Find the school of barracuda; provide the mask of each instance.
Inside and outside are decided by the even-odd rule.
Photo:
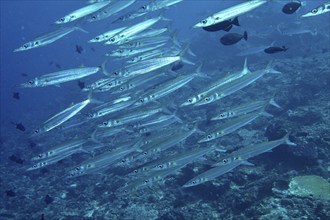
[[[86,137],[70,138],[65,142],[42,151],[30,161],[32,165],[26,170],[35,170],[54,164],[75,154],[91,154],[90,158],[78,164],[74,164],[66,170],[66,178],[103,173],[111,168],[120,167],[127,170],[125,175],[126,185],[118,190],[120,194],[156,184],[162,184],[167,177],[176,173],[188,164],[204,161],[206,155],[219,154],[222,159],[213,163],[211,169],[197,174],[192,180],[187,180],[183,187],[191,187],[211,181],[241,165],[253,165],[247,160],[283,144],[295,146],[289,139],[288,134],[281,139],[243,147],[233,152],[227,153],[226,146],[218,146],[217,139],[234,132],[260,117],[271,117],[267,110],[270,106],[281,108],[272,97],[254,101],[213,112],[211,123],[207,129],[199,130],[199,124],[205,122],[203,116],[197,118],[189,114],[196,109],[202,109],[211,103],[215,103],[248,86],[265,75],[274,76],[281,73],[274,69],[272,60],[262,69],[250,70],[246,59],[241,71],[232,72],[225,77],[217,79],[210,79],[188,44],[178,40],[175,32],[170,30],[169,22],[163,10],[170,10],[171,6],[179,3],[184,0],[155,0],[120,17],[112,23],[122,23],[122,27],[108,30],[91,39],[88,43],[101,43],[116,47],[104,55],[108,58],[100,65],[89,67],[72,68],[42,75],[21,84],[21,87],[30,88],[52,86],[84,78],[100,72],[99,79],[81,90],[88,92],[86,99],[54,114],[33,131],[32,137],[51,135],[51,129],[64,133],[83,124],[90,125],[92,132]],[[57,20],[56,24],[68,24],[79,19],[83,19],[92,22],[108,18],[135,4],[137,0],[123,1],[90,1],[88,5],[72,12]],[[227,8],[195,24],[193,28],[206,27],[241,15],[265,4],[266,0],[253,0]],[[79,27],[61,27],[57,30],[32,40],[15,50],[15,52],[37,48],[54,42],[76,30],[86,31]],[[207,81],[201,90],[183,97],[181,93],[192,81],[198,82],[201,78]],[[122,67],[114,70],[106,67],[110,59],[123,61]],[[145,20],[129,25],[124,23],[140,16],[145,16]],[[171,69],[184,64],[189,70],[173,72]],[[151,27],[157,23],[163,23],[164,27],[156,30]],[[154,11],[160,11],[159,16],[153,17],[147,15]],[[100,93],[107,94],[96,100],[95,96]],[[80,114],[87,106],[91,108],[84,114]],[[315,9],[310,12],[316,14],[321,12]],[[197,140],[192,144],[189,140]]]

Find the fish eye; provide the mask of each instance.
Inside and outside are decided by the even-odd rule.
[[[143,181],[147,184],[149,181],[150,180],[147,180]]]
[[[92,16],[92,19],[96,19],[97,18],[94,14],[94,16]]]
[[[76,167],[75,170],[78,171],[81,169],[78,167]]]
[[[210,100],[207,96],[205,99],[205,101],[209,101]]]
[[[31,85],[35,82],[31,80],[27,83],[29,83]]]
[[[39,129],[37,129],[33,131],[35,132],[33,133],[38,134],[39,133]]]
[[[34,43],[35,45],[39,45],[39,41],[35,41]]]
[[[71,20],[72,19],[76,17],[73,15],[70,16]]]
[[[201,22],[202,24],[206,24],[207,22],[207,20],[202,20]]]
[[[42,154],[39,154],[38,157],[41,158],[42,156]]]
[[[207,138],[210,139],[212,138],[212,135],[207,135]]]
[[[28,44],[24,44],[23,46],[24,48],[28,48],[30,46]]]
[[[126,159],[122,159],[122,161],[120,162],[125,163],[126,161]]]
[[[114,72],[115,75],[118,75],[118,72]]]
[[[220,117],[224,117],[225,115],[224,114],[220,114]]]
[[[61,18],[60,21],[63,21],[61,22],[65,21],[65,18]]]
[[[222,159],[224,160],[221,162],[226,163],[228,162],[228,159]]]
[[[119,49],[119,53],[123,53],[123,52],[122,48],[120,51]]]
[[[104,126],[108,125],[108,122],[103,122],[103,125],[106,125]]]
[[[124,90],[124,87],[120,87],[120,90]]]
[[[192,184],[196,184],[196,181],[192,181]]]
[[[95,37],[96,41],[97,40],[101,39],[99,37]]]
[[[142,103],[145,101],[142,99],[139,100],[141,104]]]
[[[112,86],[112,85],[111,81],[109,84],[108,82],[108,86]]]
[[[138,173],[138,170],[134,170],[134,173]]]
[[[157,167],[162,168],[163,168],[163,165],[160,165]]]
[[[145,9],[146,9],[146,6],[145,5],[140,8]]]
[[[115,41],[115,38],[110,38],[110,41],[113,42]]]
[[[318,9],[313,9],[311,12],[315,14],[316,13],[318,12]]]
[[[192,99],[187,99],[189,100],[187,101],[191,103],[192,101]]]

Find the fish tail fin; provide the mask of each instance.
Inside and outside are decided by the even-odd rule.
[[[243,162],[242,160],[242,165],[253,166],[254,166],[254,164],[245,160]]]
[[[285,143],[286,144],[292,146],[296,146],[298,145],[294,143],[289,140],[289,138],[290,132],[288,132],[283,139],[284,139]]]
[[[239,22],[238,17],[235,17],[232,21],[231,23],[234,25],[239,26],[240,26]]]
[[[307,6],[307,1],[300,1],[301,6],[304,6],[302,7]]]
[[[275,106],[276,107],[280,109],[282,109],[282,107],[276,103],[277,102],[273,99],[275,98],[271,98],[269,101],[269,105]]]
[[[247,41],[248,40],[248,36],[247,31],[244,31],[243,38]]]
[[[177,30],[174,30],[170,36],[170,38],[172,42],[175,46],[181,47],[180,41],[179,43],[177,36],[178,32]]]
[[[317,29],[316,27],[312,32],[311,30],[311,35],[314,36],[316,36],[318,34]]]
[[[96,139],[95,135],[97,131],[97,129],[95,129],[91,135],[90,138],[91,141],[95,143],[101,144],[103,142],[100,142],[100,141]]]
[[[182,62],[186,64],[195,65],[195,63],[185,58],[184,56],[187,52],[189,49],[189,44],[187,44],[182,50],[179,55]]]
[[[265,111],[264,111],[260,113],[262,114],[261,115],[268,117],[275,117],[273,115]]]
[[[75,29],[88,34],[89,32],[86,30],[82,28],[78,25],[77,26],[76,24]]]
[[[266,73],[279,74],[281,74],[281,72],[276,70],[272,67],[273,63],[273,60],[271,60],[267,65],[266,69],[265,70]]]
[[[249,72],[251,72],[248,67],[247,60],[247,58],[245,58],[244,64],[242,72],[244,73],[242,74],[245,74]]]
[[[106,64],[108,61],[108,59],[105,59],[100,66],[101,70],[104,75],[109,76],[110,74],[111,73],[107,72],[106,68]]]

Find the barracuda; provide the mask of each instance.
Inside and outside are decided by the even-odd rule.
[[[270,73],[279,74],[280,72],[275,70],[271,67],[271,63],[269,63],[266,68],[266,69],[262,70],[258,70],[239,78],[221,86],[210,92],[200,101],[194,104],[197,106],[208,104],[217,101],[234,93],[246,87],[254,82],[266,74]]]
[[[320,15],[325,13],[330,12],[330,2],[327,2],[313,9],[309,12],[301,16],[302,17],[308,17]]]
[[[141,22],[137,24],[131,26],[123,30],[116,34],[107,41],[106,44],[116,44],[121,41],[122,41],[127,38],[131,37],[145,30],[153,25],[159,21],[163,19],[162,15],[158,17],[149,19]]]
[[[199,140],[198,143],[202,143],[206,142],[219,138],[223,136],[231,133],[246,125],[254,120],[258,117],[264,112],[260,111],[258,112],[253,112],[249,114],[244,115],[238,118],[234,119],[231,120],[214,129],[206,134],[205,137]]]
[[[235,5],[226,9],[220,11],[214,14],[199,22],[193,26],[194,28],[211,26],[224,21],[235,18],[236,17],[257,8],[262,5],[268,2],[267,0],[251,0],[253,1],[249,1]]]
[[[248,69],[247,63],[247,59],[245,59],[244,65],[242,70],[241,71],[230,74],[229,74],[223,78],[222,78],[211,84],[202,89],[202,91],[195,95],[188,98],[186,102],[183,103],[179,106],[187,106],[195,104],[202,100],[203,100],[203,98],[213,91],[222,86],[230,82],[242,77],[252,72]]]
[[[216,116],[211,118],[211,120],[221,120],[239,116],[242,115],[255,111],[265,109],[268,105],[272,105],[278,108],[281,108],[274,100],[273,98],[269,100],[261,100],[250,102],[246,104],[241,105],[226,111],[222,112]]]
[[[185,188],[199,185],[212,180],[231,171],[237,167],[241,165],[247,165],[252,166],[253,164],[239,158],[231,158],[231,159],[224,162],[221,166],[217,166],[208,170],[207,171],[202,173],[194,178],[190,180],[182,186]]]
[[[26,43],[20,47],[14,50],[14,52],[16,52],[28,50],[39,47],[45,46],[54,42],[76,30],[79,30],[86,33],[86,31],[80,28],[75,26],[76,27],[68,27],[60,28],[52,32],[47,33],[30,41]]]
[[[296,146],[296,144],[290,141],[289,138],[289,133],[282,138],[277,140],[265,142],[259,144],[255,144],[245,147],[239,149],[229,154],[222,158],[222,161],[225,161],[229,159],[227,158],[240,158],[244,160],[248,160],[250,158],[257,156],[266,152],[270,152],[273,149],[283,144],[289,145],[292,146]],[[221,161],[220,163],[216,163],[215,166],[223,164],[222,163]]]
[[[92,22],[101,20],[109,17],[123,10],[133,4],[136,0],[121,0],[117,1],[111,2],[111,4],[105,7],[91,15],[89,17],[87,20],[87,21]]]
[[[61,18],[54,23],[58,24],[62,24],[74,21],[81,18],[93,13],[108,5],[111,1],[102,1],[104,2],[100,2],[86,6],[76,10]]]
[[[123,30],[127,28],[128,27],[119,27],[121,28],[117,28],[106,32],[99,35],[88,41],[90,43],[101,42],[106,41],[108,40],[116,34]]]
[[[106,56],[109,56],[121,58],[126,58],[142,53],[157,49],[157,48],[161,47],[165,45],[165,43],[163,43],[161,44],[155,45],[143,47],[133,48],[122,48],[115,50],[112,51],[108,53],[106,53]]]
[[[80,67],[82,68],[70,69],[69,69],[52,73],[46,74],[28,81],[28,82],[20,84],[22,88],[27,88],[42,87],[54,85],[59,85],[59,84],[79,79],[92,75],[100,71],[102,69],[99,67]]]

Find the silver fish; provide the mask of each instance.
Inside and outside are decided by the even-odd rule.
[[[301,16],[302,17],[308,17],[320,15],[325,13],[330,12],[330,2],[325,2],[327,3],[322,4],[317,7],[313,9],[309,12]]]
[[[198,142],[198,143],[202,143],[206,142],[219,138],[223,136],[231,133],[248,124],[254,120],[261,115],[262,111],[258,111],[260,112],[253,112],[242,116],[238,118],[230,120],[227,122],[207,133],[204,138],[200,139]]]
[[[160,44],[156,45],[155,45],[143,47],[133,48],[122,48],[115,50],[110,51],[112,52],[106,53],[106,57],[107,56],[122,58],[127,58],[132,56],[135,55],[139,54],[153,50],[154,50],[165,45],[165,43]]]
[[[108,40],[116,34],[123,30],[127,28],[128,27],[122,27],[118,28],[115,28],[117,29],[110,30],[99,35],[88,41],[90,43],[101,42],[106,41]]]
[[[269,100],[260,100],[247,103],[233,108],[226,111],[222,112],[216,116],[211,118],[211,120],[221,120],[230,118],[235,117],[249,113],[253,111],[262,110],[260,109],[265,109],[268,105],[272,105],[278,108],[281,108],[274,100],[273,98]]]
[[[244,2],[230,7],[226,9],[220,11],[204,19],[193,26],[194,28],[201,27],[206,27],[214,25],[218,23],[232,19],[248,12],[268,2],[267,0],[253,0],[245,2]]]
[[[88,17],[87,21],[92,22],[101,20],[109,17],[123,10],[133,4],[136,0],[121,0],[117,1],[111,2],[111,4],[92,14]]]
[[[74,21],[81,18],[93,13],[108,5],[111,1],[103,1],[101,2],[100,2],[86,6],[76,10],[61,18],[54,23],[58,24],[62,24]]]
[[[16,52],[28,50],[33,49],[39,47],[45,46],[54,42],[76,30],[79,30],[83,32],[87,32],[86,31],[80,28],[75,26],[76,27],[68,27],[60,28],[52,32],[41,35],[41,36],[34,39],[33,40],[26,43],[20,47],[14,50],[14,52]]]
[[[74,80],[80,79],[94,74],[100,71],[102,69],[99,67],[80,67],[82,68],[69,69],[56,72],[43,75],[39,77],[37,77],[25,83],[21,84],[21,87],[26,88],[43,87],[53,85],[57,85]]]
[[[250,165],[250,166],[254,165],[244,160],[237,158],[231,158],[233,159],[227,161],[220,166],[217,166],[206,171],[197,176],[185,183],[182,187],[186,188],[189,187],[196,186],[215,179],[216,178],[226,173],[231,171],[237,167],[241,165]]]

